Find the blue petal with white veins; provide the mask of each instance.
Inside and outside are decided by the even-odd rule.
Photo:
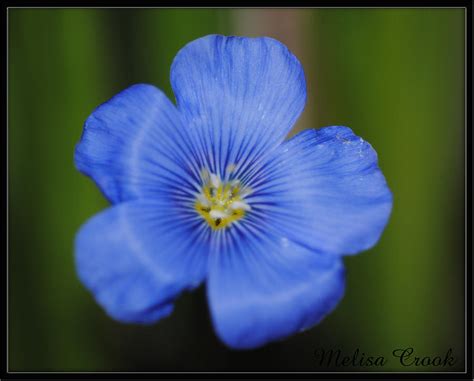
[[[160,90],[151,85],[139,84],[131,86],[97,108],[85,122],[83,134],[75,149],[75,162],[78,169],[85,174],[91,176],[111,202],[117,202],[159,195],[173,194],[177,197],[190,197],[199,176],[199,168],[193,166],[195,153],[183,121],[175,107]]]
[[[180,207],[163,200],[138,200],[118,204],[93,217],[83,225],[76,237],[76,266],[79,277],[84,284],[94,295],[97,301],[113,318],[124,322],[151,323],[171,313],[173,300],[184,290],[194,288],[205,278],[207,269],[208,245],[210,230],[191,208]]]
[[[302,111],[306,101],[306,86],[302,66],[294,55],[281,43],[273,39],[265,37],[259,38],[229,37],[217,35],[210,35],[191,42],[179,51],[173,62],[171,70],[171,82],[177,100],[178,108],[186,118],[189,127],[196,136],[195,140],[205,154],[200,162],[208,167],[211,172],[224,176],[226,169],[229,165],[236,165],[235,177],[245,172],[281,142],[290,130]]]
[[[241,349],[255,348],[309,328],[319,322],[336,307],[343,295],[345,285],[343,264],[339,257],[318,254],[281,236],[268,232],[263,224],[250,217],[241,224],[236,224],[218,238],[214,249],[209,259],[209,272],[207,286],[207,293],[215,329],[222,341],[232,348]]]
[[[253,209],[252,213],[260,218],[262,224],[307,247],[317,251],[337,254],[354,254],[372,247],[378,240],[387,223],[392,207],[392,195],[378,166],[376,153],[369,143],[357,136],[347,127],[336,126],[313,130],[305,130],[284,143],[273,154],[273,158],[249,175],[245,180],[254,191],[247,199]]]

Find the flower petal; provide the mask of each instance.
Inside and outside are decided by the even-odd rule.
[[[175,107],[160,90],[151,85],[139,84],[131,86],[97,108],[89,117],[85,123],[82,137],[75,150],[75,162],[78,169],[85,174],[93,178],[105,195],[113,202],[117,202],[146,197],[159,193],[174,191],[181,195],[186,195],[186,189],[193,189],[193,179],[199,178],[199,170],[190,166],[193,151],[180,116]]]
[[[245,172],[250,166],[282,141],[293,125],[304,108],[306,97],[306,88],[303,70],[297,58],[280,42],[266,37],[260,38],[226,37],[218,35],[210,35],[191,42],[179,51],[173,62],[171,70],[171,81],[179,109],[185,116],[191,129],[198,131],[201,151],[209,153],[204,163],[210,171],[224,177],[226,168],[235,165],[235,176]]]
[[[317,254],[285,238],[268,233],[263,226],[248,224],[236,224],[223,235],[219,249],[210,256],[207,289],[208,298],[215,329],[224,343],[233,348],[240,349],[255,348],[269,342],[284,338],[294,333],[307,329],[317,323],[336,307],[344,292],[344,271],[341,259],[330,255]]]
[[[126,322],[149,323],[169,314],[172,308],[171,303],[182,290],[195,288],[205,277],[207,269],[207,243],[210,232],[192,209],[179,208],[162,201],[137,200],[118,204],[95,216],[82,227],[76,236],[76,265],[79,276],[84,285],[93,293],[98,303],[115,319]]]
[[[378,240],[388,220],[392,205],[392,196],[384,177],[377,164],[377,154],[369,144],[346,127],[336,126],[313,130],[306,130],[287,141],[275,152],[273,158],[246,180],[254,192],[247,200],[252,207],[254,216],[270,227],[274,228],[286,237],[314,250],[339,254],[354,254],[372,247]]]

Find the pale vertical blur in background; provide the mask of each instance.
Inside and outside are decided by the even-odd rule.
[[[458,360],[454,370],[462,370],[464,366],[464,9],[457,9],[9,9],[9,21],[9,263],[9,369],[15,371],[214,371],[313,371],[324,370],[314,358],[315,348],[339,348],[348,355],[358,348],[367,355],[391,357],[392,349],[412,346],[419,355],[443,356],[450,347]],[[160,87],[174,100],[169,82],[169,67],[176,52],[189,41],[211,33],[277,37],[302,61],[307,80],[308,104],[294,131],[331,125],[346,125],[372,144],[379,156],[379,163],[395,196],[391,219],[377,247],[347,260],[347,291],[338,308],[319,325],[309,331],[253,351],[232,351],[223,346],[214,335],[208,314],[204,288],[180,298],[172,316],[153,326],[122,325],[108,318],[76,278],[73,257],[73,238],[81,223],[108,205],[94,184],[73,168],[73,149],[80,136],[83,122],[96,106],[131,84],[146,82]],[[423,371],[440,369],[425,367],[407,370],[391,359],[383,369],[348,367],[343,370]]]

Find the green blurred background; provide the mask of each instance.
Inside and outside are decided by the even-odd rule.
[[[350,366],[339,370],[392,371],[464,370],[464,9],[31,9],[8,9],[9,54],[8,97],[9,174],[9,371],[317,371],[331,368],[320,366],[314,355],[315,348],[340,349],[349,356],[358,347],[364,354],[390,358],[384,368],[358,368]],[[72,151],[81,134],[83,122],[96,106],[135,82],[153,83],[173,98],[169,81],[169,68],[175,53],[187,42],[210,33],[276,37],[300,58],[307,76],[308,98],[306,109],[294,130],[331,125],[348,125],[378,151],[380,165],[393,192],[394,202],[392,217],[377,247],[359,256],[347,258],[347,291],[339,307],[317,327],[291,338],[253,351],[235,352],[221,345],[212,330],[203,287],[178,299],[173,315],[155,325],[146,327],[120,324],[107,317],[76,277],[73,258],[73,236],[84,221],[108,205],[93,182],[75,170]],[[404,368],[390,357],[393,349],[412,346],[419,355],[444,355],[450,347],[458,360],[455,368]]]

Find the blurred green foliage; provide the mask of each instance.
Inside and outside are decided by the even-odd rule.
[[[226,349],[213,334],[203,288],[179,298],[172,316],[153,326],[124,325],[109,319],[79,282],[74,271],[73,243],[75,232],[85,220],[108,205],[96,186],[73,168],[73,149],[81,134],[82,124],[94,107],[135,82],[154,83],[174,99],[169,83],[169,68],[175,53],[187,42],[210,33],[230,34],[245,14],[226,9],[9,9],[8,143],[9,153],[9,369],[15,371],[69,371],[258,370],[315,371],[324,369],[314,359],[315,348],[339,348],[349,356],[357,348],[368,355],[382,355],[389,358],[393,349],[410,346],[423,355],[443,355],[450,347],[458,359],[457,370],[464,369],[464,13],[463,9],[307,9],[308,22],[303,27],[309,65],[304,66],[308,77],[316,80],[307,85],[317,104],[308,104],[314,119],[309,127],[346,124],[372,144],[378,153],[380,165],[395,196],[392,217],[378,245],[363,255],[347,258],[347,292],[338,309],[314,329],[254,351],[237,352]],[[363,370],[408,371],[391,359],[384,368]],[[427,367],[407,370],[440,370]]]

